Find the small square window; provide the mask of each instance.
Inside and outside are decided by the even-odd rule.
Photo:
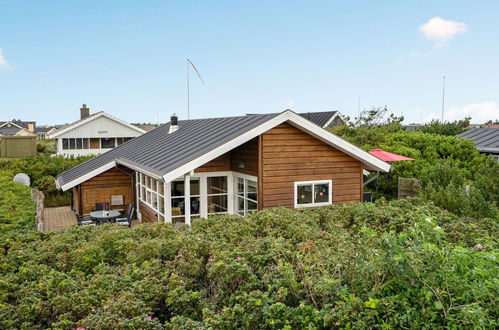
[[[295,182],[295,207],[311,207],[328,205],[332,204],[332,180],[328,180],[326,181],[315,181],[299,182]]]

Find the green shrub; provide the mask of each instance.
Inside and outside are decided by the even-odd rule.
[[[478,221],[458,217],[422,200],[410,199],[400,201],[353,204],[295,211],[280,208],[258,212],[245,217],[220,216],[197,220],[192,230],[161,224],[146,224],[125,228],[111,225],[96,227],[75,227],[66,232],[46,234],[12,243],[7,252],[0,255],[0,328],[158,328],[319,328],[496,328],[499,315],[496,307],[497,283],[497,219],[482,219]]]
[[[54,206],[61,206],[70,205],[71,199],[71,192],[64,192],[58,191],[55,185],[55,177],[63,172],[68,170],[92,158],[92,156],[72,157],[63,157],[59,156],[55,157],[46,155],[42,156],[31,157],[5,162],[0,162],[0,170],[5,169],[17,173],[22,172],[27,174],[30,178],[32,183],[32,187],[41,190],[45,195],[45,206],[49,207]]]

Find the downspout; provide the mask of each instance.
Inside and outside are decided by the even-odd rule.
[[[380,173],[379,171],[376,171],[376,175],[370,179],[365,182],[364,182],[363,186],[365,186],[379,177]]]

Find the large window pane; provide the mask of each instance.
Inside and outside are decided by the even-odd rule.
[[[190,198],[191,210],[190,208],[191,215],[195,215],[200,214],[200,197],[192,197]]]
[[[312,203],[312,184],[308,185],[299,185],[297,188],[297,203],[300,204],[308,204]]]
[[[83,142],[81,138],[77,138],[76,141],[76,149],[83,149]]]
[[[236,194],[242,196],[244,195],[244,188],[245,180],[242,178],[237,178],[237,183]]]
[[[65,138],[63,138],[62,141],[62,146],[63,150],[68,150],[69,148],[69,139]]]
[[[227,193],[227,177],[225,176],[221,176],[219,177],[208,177],[207,180],[208,190],[208,194],[218,194]]]
[[[70,138],[69,141],[69,147],[72,151],[73,150],[76,148],[76,143],[74,138]]]
[[[184,182],[183,180],[181,181],[175,181],[171,182],[171,196],[184,196],[185,191],[184,186]]]
[[[176,216],[185,215],[185,200],[182,196],[182,198],[172,198],[171,201],[171,208],[172,216]]]
[[[314,203],[327,203],[329,200],[329,184],[318,184],[314,185]]]
[[[246,181],[247,185],[246,192],[247,190],[246,197],[248,198],[256,201],[257,199],[257,184],[255,181],[247,180]]]
[[[208,196],[208,213],[216,213],[227,212],[227,195],[221,195],[217,196]]]
[[[114,148],[115,146],[115,138],[101,138],[101,148]]]
[[[83,141],[83,149],[89,149],[89,140],[88,138],[84,138]]]
[[[257,209],[257,203],[250,200],[247,200],[247,211],[249,212],[258,210]]]
[[[236,209],[236,213],[240,215],[245,215],[245,199],[241,197],[236,196],[236,205],[235,203]]]
[[[198,178],[191,178],[190,181],[190,195],[193,196],[200,195],[200,179]]]

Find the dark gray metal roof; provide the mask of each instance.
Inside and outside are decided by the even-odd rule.
[[[301,116],[309,120],[322,127],[324,127],[327,123],[337,112],[338,111],[328,111],[324,112],[316,112],[300,113]]]
[[[142,169],[158,176],[162,176],[171,171],[230,141],[244,133],[279,115],[275,113],[249,116],[186,120],[179,122],[180,129],[168,135],[170,124],[168,123],[129,141],[97,157],[79,165],[59,175],[57,179],[60,186],[64,185],[115,160],[122,161]]]
[[[458,137],[473,140],[475,144],[476,148],[483,152],[499,153],[499,128],[475,128],[466,131],[458,135]]]
[[[0,128],[0,135],[4,135],[9,136],[17,134],[17,133],[23,129],[24,128],[12,127],[4,127]]]

